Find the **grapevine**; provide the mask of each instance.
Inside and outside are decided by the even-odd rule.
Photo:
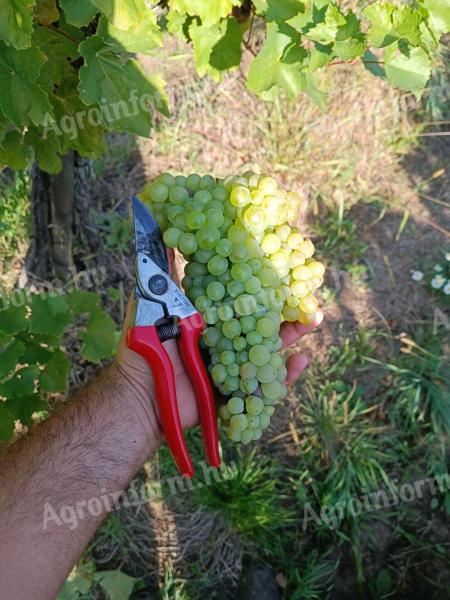
[[[284,382],[287,374],[284,357],[278,353],[281,348],[280,325],[283,320],[308,324],[314,320],[318,306],[314,293],[322,283],[325,267],[313,258],[314,244],[288,223],[296,220],[300,199],[298,193],[283,190],[271,176],[247,172],[242,175],[219,180],[207,175],[174,176],[165,172],[144,186],[140,196],[148,205],[162,229],[165,246],[177,249],[187,261],[182,285],[191,301],[204,317],[207,326],[202,340],[209,352],[211,377],[217,388],[229,401],[219,409],[227,435],[233,441],[247,444],[260,438],[263,430],[269,426],[275,403],[285,397],[287,389]]]

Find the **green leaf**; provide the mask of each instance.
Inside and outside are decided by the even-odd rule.
[[[141,8],[143,4],[141,1],[133,0],[90,0],[106,17],[110,21],[114,27],[124,31],[129,29],[129,28],[137,25],[143,16]]]
[[[32,8],[35,4],[35,0],[0,0],[0,12],[1,16],[0,23],[0,40],[4,40],[6,44],[11,45],[18,49],[26,48],[31,45],[31,36],[33,29],[33,22]]]
[[[322,45],[318,43],[315,43],[314,48],[311,49],[310,53],[308,70],[312,72],[325,66],[331,62],[334,56],[332,48],[330,45]]]
[[[29,147],[21,133],[17,131],[9,131],[4,137],[0,146],[0,166],[8,166],[14,169],[24,169],[28,167],[29,163],[33,156],[32,149]]]
[[[220,71],[227,70],[240,65],[242,52],[241,50],[242,34],[242,30],[236,19],[232,17],[221,23],[224,28],[223,35],[215,45],[212,50],[210,58],[210,63],[212,67]]]
[[[58,173],[62,167],[60,139],[52,132],[48,134],[31,127],[28,131],[25,137],[26,143],[33,147],[34,152],[39,168],[49,173]]]
[[[256,58],[251,63],[248,74],[248,88],[256,94],[260,94],[276,85],[286,90],[289,95],[294,98],[302,91],[304,84],[304,79],[301,72],[302,64],[299,62],[294,62],[282,60],[289,46],[295,43],[292,37],[279,31],[277,23],[269,23],[267,26],[267,35],[263,46]],[[305,50],[304,57],[308,56]]]
[[[267,0],[263,2],[256,3],[256,9],[259,14],[264,14],[267,22],[275,21],[279,23],[283,23],[292,18],[300,12],[303,12],[304,8],[304,3],[298,0]]]
[[[94,18],[98,11],[97,7],[93,5],[90,0],[59,0],[59,4],[64,11],[67,22],[68,23],[77,27],[82,27],[88,25]]]
[[[31,307],[30,332],[38,334],[50,334],[54,336],[61,336],[66,328],[73,322],[73,316],[68,305],[63,297],[58,295],[38,294],[32,295]]]
[[[18,127],[31,123],[38,125],[43,123],[47,114],[52,115],[52,109],[46,94],[36,82],[40,69],[46,60],[44,55],[35,47],[19,50],[9,48],[0,41],[0,88],[2,92],[0,96],[0,107],[3,113],[7,117]]]
[[[108,596],[110,600],[129,600],[135,584],[138,580],[125,574],[119,570],[114,570],[112,571],[103,571],[95,573],[93,577],[100,585]]]
[[[189,34],[193,44],[195,64],[198,75],[202,77],[208,74],[219,80],[219,75],[215,69],[210,67],[210,59],[213,47],[218,43],[222,36],[222,28],[220,23],[212,25],[207,27],[199,24],[194,20],[189,28]]]
[[[71,71],[75,72],[73,68],[70,66],[70,62],[75,60],[79,56],[77,43],[58,32],[45,27],[36,27],[33,37],[33,44],[37,46],[47,60],[40,69],[39,83],[50,94],[53,90],[55,82],[60,84],[62,80],[66,78]]]
[[[4,441],[9,441],[14,433],[15,425],[15,418],[7,408],[6,406],[6,402],[0,400],[0,439]]]
[[[395,86],[407,91],[418,93],[422,91],[428,82],[431,72],[431,64],[430,59],[426,51],[419,47],[415,48],[409,48],[407,52],[400,52],[396,43],[385,50],[385,67],[387,78],[391,85]]]
[[[366,47],[366,37],[361,31],[359,21],[351,10],[345,17],[345,24],[339,27],[333,46],[333,51],[336,56],[343,60],[352,60],[363,55]]]
[[[108,125],[111,129],[133,133],[144,137],[149,135],[151,127],[151,115],[147,107],[150,102],[163,114],[168,115],[167,100],[165,90],[165,84],[160,76],[148,76],[142,69],[137,61],[127,60],[115,53],[111,46],[107,45],[97,36],[92,36],[80,45],[79,49],[85,60],[85,64],[80,70],[80,79],[79,90],[81,98],[87,105],[100,104],[106,97],[112,118]]]
[[[15,420],[18,420],[28,427],[32,425],[32,416],[36,413],[49,410],[49,405],[47,401],[42,398],[39,394],[34,394],[30,396],[12,398],[4,402],[5,406],[13,416]]]
[[[424,6],[428,11],[431,24],[434,31],[438,34],[444,34],[450,32],[450,0],[424,0]]]
[[[71,364],[67,356],[62,351],[58,350],[53,353],[52,358],[46,363],[44,368],[40,373],[39,377],[40,387],[43,392],[60,392],[62,393],[67,391],[67,382]]]
[[[368,35],[370,44],[375,47],[386,47],[399,40],[403,39],[414,45],[420,44],[420,24],[422,19],[419,11],[408,6],[403,6],[397,7],[391,4],[386,3],[382,4],[373,3],[366,8],[363,12],[364,16],[368,19],[372,26],[369,30]]]
[[[85,342],[81,352],[81,356],[90,362],[97,363],[103,359],[111,356],[114,349],[116,325],[112,318],[105,312],[100,309],[96,309],[91,315],[86,325],[86,330],[80,333],[80,338]]]
[[[16,398],[22,396],[28,396],[33,394],[35,390],[35,382],[39,373],[39,368],[33,365],[25,367],[16,371],[12,377],[0,385],[0,395],[8,399],[11,398]]]
[[[7,375],[16,368],[19,359],[23,354],[25,349],[25,345],[18,340],[13,340],[8,346],[0,350],[0,379],[4,378]]]
[[[184,27],[186,22],[189,16],[172,10],[168,12],[166,19],[166,27],[168,32],[174,35],[183,40],[186,39]]]
[[[363,62],[365,69],[372,73],[373,75],[381,78],[386,80],[386,72],[382,64],[379,64],[379,60],[377,56],[367,49],[363,57]]]
[[[346,19],[339,9],[333,5],[329,5],[326,12],[325,19],[323,22],[319,23],[314,27],[305,33],[305,36],[309,39],[324,44],[332,43],[336,38],[338,31],[340,27],[346,25]]]
[[[192,16],[199,16],[203,25],[209,27],[217,23],[222,19],[230,15],[233,7],[241,5],[241,0],[210,0],[206,2],[203,0],[169,0],[169,4],[170,8],[180,13],[185,13]]]
[[[26,317],[26,309],[25,305],[14,307],[12,304],[5,309],[0,310],[0,330],[6,334],[13,335],[28,328],[29,323]]]
[[[39,23],[46,26],[58,21],[59,17],[59,12],[58,8],[56,4],[56,0],[37,0],[36,4],[34,8],[34,14],[37,21]]]
[[[115,26],[104,17],[100,18],[97,34],[108,43],[122,50],[139,53],[148,54],[155,48],[162,45],[162,33],[158,25],[155,12],[146,6],[145,0],[135,0],[140,16],[136,23],[132,24],[125,30]]]
[[[100,297],[97,293],[81,290],[75,290],[69,293],[64,297],[67,303],[75,314],[90,313],[94,311],[99,307]]]
[[[43,346],[34,339],[34,337],[28,336],[27,337],[25,350],[21,358],[23,363],[34,364],[39,364],[43,365],[47,363],[51,358],[53,356],[54,352],[48,348]]]

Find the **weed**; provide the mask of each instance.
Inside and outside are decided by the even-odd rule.
[[[110,251],[129,252],[132,247],[132,223],[130,219],[126,219],[124,218],[116,212],[110,212],[108,213],[98,213],[95,218],[96,222],[104,240],[105,245]]]
[[[30,222],[30,217],[29,200],[31,185],[31,180],[27,171],[17,171],[12,173],[8,172],[0,172],[0,259],[9,260],[16,252],[19,248],[20,242],[27,238]]]

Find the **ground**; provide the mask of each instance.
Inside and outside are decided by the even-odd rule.
[[[337,526],[329,528],[324,519],[305,521],[309,505],[318,514],[322,506],[335,507],[339,502],[442,473],[446,463],[449,415],[449,386],[445,360],[449,347],[448,304],[443,294],[433,293],[429,284],[435,263],[445,264],[444,254],[449,251],[450,140],[442,134],[448,121],[439,124],[424,112],[422,103],[389,88],[358,65],[332,67],[323,83],[330,91],[330,109],[322,114],[306,97],[294,102],[281,97],[275,104],[266,104],[248,94],[239,71],[219,83],[197,79],[182,45],[169,61],[145,61],[146,69],[163,68],[170,83],[172,118],[157,120],[150,140],[138,140],[116,135],[109,139],[109,154],[94,164],[93,195],[97,207],[116,212],[125,224],[125,241],[112,235],[110,257],[122,275],[124,295],[132,288],[133,270],[129,230],[126,225],[130,209],[129,196],[161,171],[209,173],[219,177],[253,168],[273,174],[282,184],[301,193],[303,201],[298,224],[312,238],[329,271],[321,299],[326,319],[319,330],[290,350],[306,352],[312,363],[308,374],[294,387],[260,442],[242,452],[224,442],[224,462],[232,467],[215,482],[202,475],[192,490],[173,488],[167,478],[175,474],[165,448],[150,459],[139,476],[139,484],[154,492],[153,481],[160,481],[162,494],[152,493],[140,506],[124,507],[110,517],[94,539],[79,567],[79,573],[118,568],[141,581],[132,598],[236,598],[253,566],[266,566],[284,598],[449,598],[450,574],[448,567],[449,530],[444,517],[450,513],[449,493],[427,491],[424,496],[354,517],[347,514]],[[188,436],[198,462],[203,459],[198,434]],[[425,272],[425,279],[417,283],[410,275],[415,268]],[[102,597],[97,587],[88,597]],[[107,283],[117,287],[117,278]]]

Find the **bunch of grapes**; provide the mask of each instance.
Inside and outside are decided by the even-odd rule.
[[[208,326],[203,335],[203,342],[209,350],[210,358],[209,370],[214,383],[229,402],[219,410],[229,439],[246,444],[261,437],[262,431],[269,426],[275,403],[286,396],[286,370],[284,357],[279,354],[282,344],[279,333],[282,320],[310,323],[314,318],[319,304],[313,294],[323,281],[324,265],[313,259],[314,245],[309,239],[305,239],[298,229],[287,224],[296,219],[300,200],[298,194],[281,189],[273,177],[248,172],[219,181],[208,175],[173,176],[164,172],[145,186],[140,196],[147,204],[161,227],[166,247],[177,249],[187,261],[182,285],[188,297],[202,314]]]

